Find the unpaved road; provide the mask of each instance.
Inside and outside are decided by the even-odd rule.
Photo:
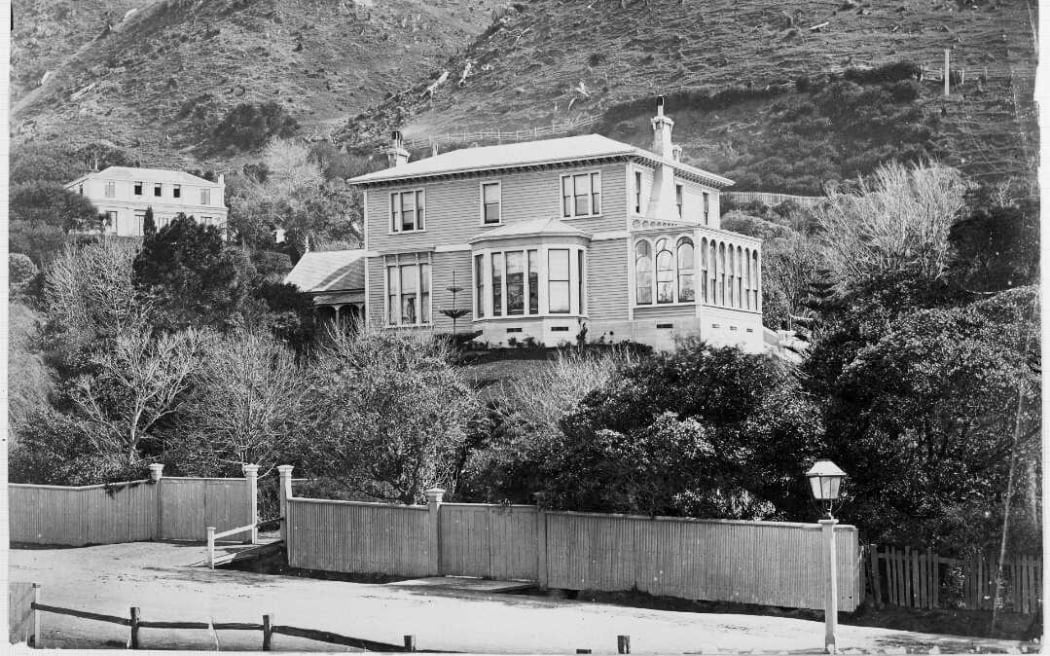
[[[204,546],[163,543],[133,543],[82,548],[10,550],[10,581],[41,583],[41,602],[127,618],[130,606],[140,606],[143,620],[178,621],[260,622],[264,613],[274,614],[276,623],[323,630],[390,643],[401,643],[403,634],[415,634],[419,649],[498,653],[574,653],[577,648],[591,648],[595,654],[616,654],[616,635],[630,634],[632,653],[714,653],[753,650],[799,653],[821,653],[823,623],[790,618],[661,611],[530,596],[491,594],[317,580],[190,566],[206,557]],[[942,652],[966,652],[976,645],[1005,651],[1018,646],[1017,642],[971,639],[865,627],[839,626],[839,648],[853,653],[882,651],[900,653],[938,646]],[[45,647],[123,647],[128,639],[128,627],[43,613],[42,630]],[[260,650],[261,632],[221,632],[216,636],[206,631],[142,629],[144,648]],[[273,646],[279,650],[333,651],[335,646],[277,635]]]

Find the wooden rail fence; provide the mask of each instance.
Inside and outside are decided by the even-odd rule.
[[[258,631],[262,633],[261,642],[263,651],[273,651],[273,636],[282,635],[301,638],[375,652],[406,652],[449,653],[435,650],[417,650],[415,635],[405,635],[402,644],[389,643],[348,636],[328,631],[276,624],[274,614],[263,614],[261,623],[239,622],[152,621],[143,619],[140,607],[130,607],[128,618],[47,604],[39,602],[39,586],[33,583],[29,599],[22,599],[14,612],[31,617],[34,628],[32,646],[41,647],[42,643],[40,613],[49,613],[129,627],[129,649],[143,649],[142,629],[229,631]],[[20,641],[21,635],[17,636],[12,632],[12,642]]]
[[[965,559],[946,558],[930,551],[869,545],[864,560],[864,575],[869,598],[878,605],[887,604],[905,607],[926,609],[941,608],[962,608],[978,610],[993,610],[995,595],[997,558],[993,556]],[[1042,559],[1037,555],[1021,554],[1009,558],[1004,564],[1003,611],[1026,614],[1041,613]]]

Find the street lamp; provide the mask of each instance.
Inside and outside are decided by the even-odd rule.
[[[811,491],[816,501],[822,503],[826,510],[826,518],[819,520],[823,534],[828,567],[825,589],[825,652],[831,654],[836,653],[837,597],[837,569],[835,545],[835,527],[838,522],[832,515],[833,504],[839,497],[841,480],[847,475],[839,467],[829,460],[821,459],[816,462],[806,474],[811,486]]]

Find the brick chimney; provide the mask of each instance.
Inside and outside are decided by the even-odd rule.
[[[387,152],[389,166],[394,167],[401,166],[407,163],[409,158],[409,152],[404,148],[402,136],[399,130],[392,133],[392,141],[391,146]]]

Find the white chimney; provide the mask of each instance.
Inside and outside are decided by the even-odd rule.
[[[672,148],[672,160],[676,162],[680,162],[683,150],[682,146],[675,144]]]
[[[653,140],[652,151],[662,157],[671,157],[672,153],[672,133],[674,122],[672,119],[664,114],[664,100],[663,96],[657,96],[657,115],[651,121],[653,132]]]
[[[653,128],[653,151],[661,162],[655,166],[652,190],[646,216],[658,219],[678,219],[675,195],[675,169],[667,160],[677,160],[681,149],[672,144],[671,138],[674,121],[664,114],[664,96],[657,96],[657,114],[651,121]]]
[[[387,152],[389,166],[394,167],[401,166],[407,163],[409,158],[409,152],[404,148],[401,132],[395,130],[392,134],[392,143],[390,148]]]
[[[224,174],[219,173],[217,179],[217,184],[220,185],[225,185],[225,181]]]

